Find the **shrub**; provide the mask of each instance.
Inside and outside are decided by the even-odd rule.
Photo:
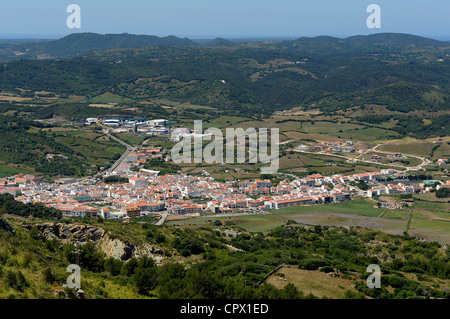
[[[303,261],[302,266],[303,264],[304,269],[309,270],[316,270],[320,267],[322,267],[329,266],[330,264],[327,260],[323,259],[314,258],[310,258]]]

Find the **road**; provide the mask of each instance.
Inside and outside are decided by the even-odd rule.
[[[384,144],[379,144],[369,149],[364,153],[354,158],[347,156],[335,154],[331,154],[320,152],[314,152],[302,151],[297,149],[293,149],[293,151],[298,152],[305,153],[309,154],[322,155],[337,157],[345,159],[350,162],[356,161],[390,167],[394,167],[401,168],[407,171],[414,170],[419,170],[423,168],[423,166],[429,165],[432,162],[425,158],[414,155],[404,154],[408,156],[420,159],[422,163],[416,166],[411,167],[395,164],[390,164],[376,163],[372,161],[368,160],[358,159],[369,152],[374,152],[393,155],[395,152],[378,151],[377,148]]]
[[[161,218],[154,224],[158,226],[159,226],[163,224],[169,213],[167,212],[169,211],[164,211],[163,213],[162,211]]]
[[[110,168],[106,169],[99,173],[101,175],[105,174],[107,172],[111,172],[115,170],[118,166],[124,162],[130,153],[134,152],[137,148],[132,146],[116,137],[112,135],[105,129],[101,132],[113,140],[117,141],[118,142],[126,147],[126,150],[122,155]]]
[[[431,164],[432,162],[424,157],[422,157],[415,155],[408,154],[404,153],[409,157],[412,157],[420,159],[422,162],[422,163],[414,167],[405,167],[406,169],[406,171],[413,170],[419,170],[423,168],[423,166],[425,166]],[[392,155],[396,153],[394,152],[380,151],[376,149],[383,144],[379,144],[375,146],[371,149],[375,152]]]

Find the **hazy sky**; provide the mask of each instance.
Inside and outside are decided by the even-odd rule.
[[[0,0],[0,36],[41,36],[46,35],[61,36],[76,32],[117,33],[151,34],[161,36],[174,35],[194,38],[225,37],[309,36],[328,35],[340,37],[359,34],[368,34],[382,32],[402,32],[450,40],[450,0],[268,0],[67,0]],[[81,6],[81,29],[67,29],[66,20],[69,15],[66,11],[67,6],[73,3]],[[381,29],[369,29],[365,23],[369,15],[366,11],[367,6],[372,3],[381,6]]]

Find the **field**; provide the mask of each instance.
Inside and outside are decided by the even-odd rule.
[[[430,156],[431,150],[436,144],[425,142],[411,142],[413,143],[390,144],[385,144],[377,148],[381,151],[394,152],[398,152],[403,154],[407,154],[427,157]]]
[[[0,177],[6,177],[22,173],[34,173],[34,171],[32,168],[26,167],[23,165],[0,163]]]
[[[356,291],[353,281],[349,279],[345,279],[337,277],[333,277],[323,272],[317,271],[311,271],[294,268],[288,268],[284,267],[269,277],[266,281],[271,284],[280,289],[287,285],[288,283],[292,283],[300,290],[307,294],[310,293],[318,297],[324,297],[336,299],[342,299],[346,290]]]
[[[223,217],[219,215],[190,218],[168,222],[169,225],[177,225],[197,228],[209,224],[216,219],[252,232],[265,232],[287,223],[288,219],[299,224],[309,226],[317,225],[338,226],[358,226],[397,235],[403,234],[406,229],[407,221],[407,210],[383,210],[375,207],[375,201],[367,199],[356,199],[351,201],[341,203],[306,206],[298,206],[269,211],[267,215],[239,215]],[[450,204],[438,204],[431,206],[419,203],[414,209],[409,234],[430,240],[450,244],[450,214],[444,212]],[[446,220],[443,214],[449,215]]]
[[[147,136],[143,135],[144,136],[137,136],[133,134],[116,134],[117,137],[123,141],[131,145],[141,145],[144,140]]]
[[[124,100],[121,96],[108,92],[105,93],[100,95],[92,98],[89,101],[90,103],[95,104],[99,104],[118,103],[122,103],[125,101]]]
[[[86,159],[86,165],[94,165],[98,167],[102,167],[114,161],[115,156],[119,156],[116,154],[122,154],[125,150],[122,145],[109,139],[105,140],[103,134],[94,132],[90,130],[78,131],[64,131],[52,130],[51,134],[54,136],[56,141],[67,145],[77,152],[83,155]]]

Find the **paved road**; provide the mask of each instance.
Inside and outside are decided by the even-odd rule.
[[[100,173],[100,174],[104,174],[107,172],[111,172],[121,164],[125,161],[129,154],[135,151],[136,149],[137,148],[130,145],[116,137],[110,134],[107,130],[103,130],[103,133],[110,138],[118,142],[126,147],[126,150],[118,160],[109,168],[101,172]]]
[[[419,170],[425,166],[431,164],[432,162],[424,157],[422,157],[415,155],[414,155],[403,153],[409,157],[412,157],[420,159],[422,162],[422,163],[416,166],[412,167],[405,167],[407,171],[412,170]],[[391,155],[396,153],[394,152],[380,151],[376,149],[383,144],[378,144],[372,148],[372,150],[379,153],[387,154]]]
[[[165,211],[163,213],[162,211],[161,218],[154,224],[157,225],[158,225],[158,226],[163,224],[168,215],[168,213],[169,212]]]
[[[365,152],[365,153],[360,155],[355,158],[350,157],[342,155],[335,154],[331,154],[320,152],[314,152],[302,151],[297,149],[293,149],[293,151],[310,154],[321,155],[332,156],[347,159],[348,161],[352,161],[356,159],[359,162],[363,162],[373,164],[390,167],[395,167],[405,169],[406,171],[415,170],[420,170],[424,166],[429,165],[431,162],[427,159],[416,155],[404,154],[410,157],[414,157],[422,160],[422,163],[416,166],[412,167],[405,166],[396,164],[391,164],[375,163],[369,160],[363,160],[358,158],[365,154],[371,151],[374,152],[386,154],[390,154],[391,155],[396,153],[394,152],[378,151],[377,148],[384,144],[378,144]]]

